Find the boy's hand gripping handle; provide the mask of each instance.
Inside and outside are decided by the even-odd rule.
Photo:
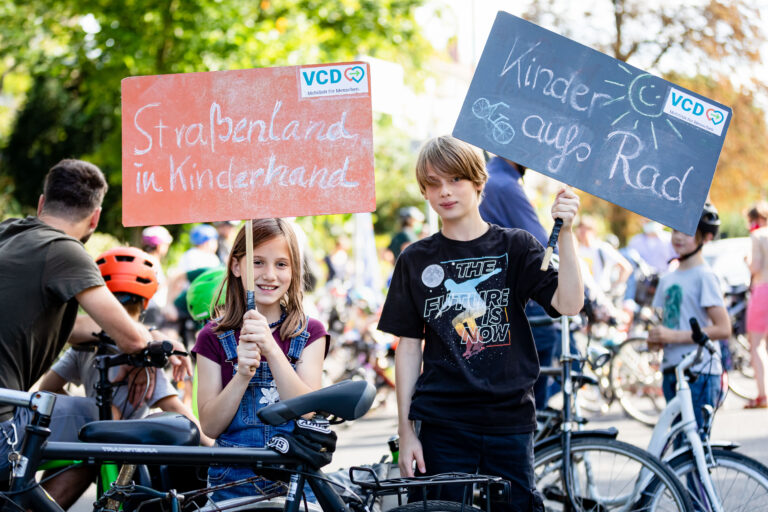
[[[553,228],[548,241],[545,253],[540,269],[543,271],[547,269],[554,250],[554,248],[557,243],[559,236],[560,231],[564,221],[560,218],[556,218]]]

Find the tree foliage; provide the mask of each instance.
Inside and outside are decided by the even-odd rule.
[[[31,77],[26,99],[11,126],[11,134],[0,134],[3,174],[10,177],[14,186],[13,195],[28,212],[36,203],[44,174],[57,159],[69,156],[88,159],[103,168],[111,187],[104,204],[101,228],[123,236],[120,220],[121,152],[120,81],[128,76],[236,69],[350,60],[367,55],[397,62],[414,72],[429,49],[413,18],[413,11],[423,0],[192,0],[126,0],[120,3],[109,0],[34,0],[0,6],[0,79],[17,74]]]
[[[733,119],[728,132],[710,194],[720,209],[742,209],[745,198],[763,195],[766,172],[763,162],[767,151],[765,113],[755,107],[754,94],[766,94],[766,86],[755,79],[752,71],[760,59],[760,49],[766,40],[765,28],[758,2],[746,0],[688,0],[672,1],[640,0],[586,0],[582,2],[571,2],[567,0],[539,0],[532,5],[525,17],[614,57],[661,76],[733,108]],[[611,229],[623,242],[639,225],[642,218],[620,207],[587,196],[584,207],[606,216]]]

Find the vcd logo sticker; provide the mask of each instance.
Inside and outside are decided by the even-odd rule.
[[[680,90],[671,87],[664,109],[664,112],[676,118],[698,127],[719,136],[722,135],[722,131],[728,115],[728,111],[706,101]]]
[[[342,65],[312,66],[299,68],[299,74],[301,93],[302,98],[322,97],[355,94],[368,93],[368,65],[364,63],[353,63]]]

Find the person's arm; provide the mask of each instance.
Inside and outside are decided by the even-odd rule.
[[[619,252],[612,248],[611,248],[614,253],[615,263],[619,270],[619,274],[617,280],[617,284],[622,284],[626,282],[633,271],[633,268],[630,262]]]
[[[177,395],[173,395],[162,398],[153,405],[164,411],[177,413],[186,417],[196,425],[200,431],[200,443],[204,446],[213,446],[214,440],[205,435],[202,430],[200,423],[189,408],[179,399]]]
[[[558,286],[552,297],[551,304],[559,313],[566,315],[577,315],[583,306],[584,290],[576,250],[576,245],[572,231],[572,225],[579,206],[579,197],[567,187],[562,187],[558,193],[551,210],[553,218],[561,218],[563,222],[558,241],[559,255]]]
[[[39,391],[47,391],[59,394],[67,395],[68,394],[64,388],[65,385],[68,381],[52,370],[49,370],[42,378],[39,384]]]
[[[422,361],[422,344],[421,339],[401,337],[397,346],[395,360],[395,376],[398,411],[398,432],[400,445],[399,452],[399,463],[400,475],[404,477],[410,477],[414,476],[413,465],[414,460],[418,469],[422,473],[426,471],[423,454],[422,447],[409,416],[412,398],[421,369]]]
[[[84,290],[76,295],[77,301],[98,327],[96,331],[104,330],[115,342],[120,350],[126,353],[135,353],[146,347],[147,341],[152,338],[146,327],[132,320],[128,314],[106,286],[96,286]],[[71,336],[70,343],[75,344],[84,340]],[[86,320],[78,318],[78,322],[82,324]],[[78,335],[82,334],[82,329],[78,328]],[[89,332],[89,339],[94,338]]]
[[[239,343],[238,348],[238,370],[226,387],[222,388],[221,371],[220,365],[201,354],[197,356],[198,388],[197,398],[198,404],[198,412],[203,433],[213,439],[217,438],[229,425],[238,409],[244,393],[255,370],[251,373],[250,368],[257,368],[260,363],[260,353],[253,343]]]
[[[79,315],[76,320],[74,329],[68,341],[73,345],[87,341],[93,341],[93,332],[99,332],[103,329],[115,342],[121,351],[129,354],[138,352],[146,347],[147,341],[153,338],[148,329],[142,324],[131,319],[129,315],[106,286],[97,286],[85,290],[76,295],[77,300],[88,316]],[[192,375],[192,367],[190,359],[185,357],[172,356],[169,360],[174,367],[173,371],[175,379],[180,380],[185,375]],[[185,350],[183,344],[177,341],[171,340],[177,350]]]
[[[712,340],[726,339],[730,337],[731,331],[731,324],[729,316],[724,306],[713,306],[705,308],[708,316],[712,324],[701,328],[701,330]],[[652,328],[648,334],[648,343],[657,346],[661,344],[677,344],[692,343],[692,332],[690,329],[684,330],[673,329],[660,325]]]
[[[751,257],[747,262],[750,272],[751,276],[751,280],[754,281],[755,276],[761,272],[763,264],[761,251],[760,240],[755,236],[751,234]]]
[[[99,333],[102,329],[90,316],[81,314],[76,317],[75,324],[68,340],[69,345],[77,345],[83,342],[96,341],[95,334]]]

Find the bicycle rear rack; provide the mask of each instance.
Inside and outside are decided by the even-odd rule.
[[[378,497],[396,495],[398,499],[398,505],[403,505],[403,495],[407,493],[409,489],[424,489],[421,500],[426,509],[427,498],[426,487],[449,485],[465,485],[464,497],[461,503],[469,508],[475,500],[474,486],[476,486],[480,497],[485,503],[485,511],[490,512],[492,502],[502,502],[508,500],[510,489],[509,482],[500,477],[477,474],[459,473],[445,473],[429,476],[380,479],[372,468],[352,466],[349,470],[350,479],[352,483],[368,491],[374,499]]]

